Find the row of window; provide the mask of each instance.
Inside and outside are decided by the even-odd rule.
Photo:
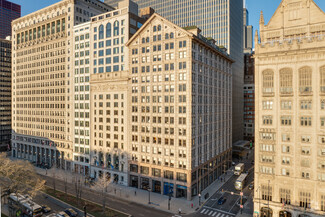
[[[298,84],[299,86],[299,92],[302,93],[311,93],[312,91],[312,68],[310,67],[303,67],[298,70],[299,80]],[[293,92],[293,70],[289,68],[285,68],[280,70],[279,86],[281,95],[282,94],[292,94]],[[274,92],[274,71],[269,69],[262,72],[263,78],[262,84],[263,88],[263,93],[266,94],[273,94]],[[325,93],[325,66],[321,66],[319,70],[320,74],[320,80],[319,78],[320,86],[320,92]]]
[[[300,103],[300,109],[303,110],[311,110],[312,108],[312,100],[301,100]],[[293,104],[291,100],[281,100],[281,110],[291,110],[293,106]],[[274,104],[272,100],[265,100],[267,101],[262,101],[263,110],[273,110],[273,104]],[[325,110],[325,100],[321,100],[320,103],[320,108],[321,110]]]
[[[23,32],[17,34],[17,44],[18,44],[41,38],[42,37],[48,36],[57,33],[66,31],[65,30],[65,18],[63,18],[63,19],[51,22],[43,25],[36,28],[36,27],[27,31]]]

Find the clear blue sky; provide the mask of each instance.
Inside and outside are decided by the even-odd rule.
[[[246,7],[248,8],[249,12],[249,19],[250,25],[253,25],[254,31],[259,28],[258,27],[260,11],[262,10],[264,14],[265,22],[267,23],[275,11],[279,4],[280,4],[281,0],[246,0]],[[61,0],[9,0],[22,6],[22,16],[28,14],[45,7],[60,1]],[[319,7],[324,11],[325,11],[325,0],[314,0]]]

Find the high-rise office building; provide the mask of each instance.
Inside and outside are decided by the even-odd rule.
[[[130,104],[129,148],[130,164],[130,176],[129,181],[131,186],[143,189],[151,189],[152,192],[190,199],[199,194],[210,184],[219,177],[229,165],[231,158],[231,122],[232,66],[233,62],[225,52],[214,44],[214,40],[203,37],[197,27],[182,28],[155,13],[130,40],[127,44],[129,48]]]
[[[182,27],[191,26],[196,26],[202,30],[202,35],[215,39],[217,45],[226,47],[232,59],[236,61],[233,65],[233,77],[232,106],[233,115],[232,128],[233,133],[232,137],[234,142],[243,138],[243,88],[244,76],[243,37],[243,0],[194,0],[190,1],[176,0],[166,0],[162,1],[158,0],[133,0],[138,4],[140,9],[151,7],[158,13],[170,21]],[[105,3],[115,6],[120,0],[106,0]]]
[[[129,156],[128,152],[129,136],[130,131],[129,126],[130,116],[129,107],[128,77],[129,55],[128,48],[124,45],[136,32],[142,25],[144,21],[137,16],[138,12],[138,8],[136,4],[130,0],[126,0],[118,4],[118,9],[92,17],[91,22],[74,26],[75,42],[74,80],[75,92],[75,122],[74,131],[75,135],[74,152],[74,170],[96,178],[104,176],[109,181],[125,185],[128,185],[128,164]],[[84,126],[83,121],[90,122],[90,125]],[[86,107],[82,104],[85,103],[91,107]]]
[[[243,33],[244,51],[245,55],[246,53],[251,54],[253,46],[253,26],[251,25],[249,25],[249,13],[247,9],[247,8],[244,7],[243,10],[243,24],[244,28]]]
[[[95,0],[62,0],[62,1],[13,21],[12,26],[12,33],[13,37],[12,44],[13,61],[12,86],[12,127],[13,131],[12,140],[12,151],[13,157],[23,158],[34,162],[40,164],[51,166],[54,164],[58,167],[68,169],[72,169],[73,146],[74,142],[73,134],[74,118],[74,110],[72,102],[74,98],[74,83],[71,71],[73,67],[72,59],[74,42],[73,37],[73,26],[90,20],[90,17],[114,9],[99,1]],[[82,120],[82,124],[89,126],[89,122]]]
[[[0,151],[6,151],[10,146],[11,134],[11,40],[6,40],[0,39]]]
[[[0,39],[4,39],[8,36],[11,36],[12,33],[11,28],[11,24],[12,20],[19,18],[21,15],[21,6],[17,4],[13,3],[9,1],[4,0],[0,0]]]
[[[260,37],[256,31],[255,42],[255,89],[256,103],[255,110],[256,114],[255,123],[255,187],[254,202],[255,216],[284,216],[313,217],[325,215],[325,99],[325,61],[324,57],[325,49],[325,13],[311,0],[283,0],[266,26],[262,13],[260,20]]]
[[[255,93],[254,74],[255,66],[254,62],[253,53],[245,53],[244,58],[244,112],[244,138],[245,140],[254,141],[255,131],[254,132],[255,116]]]

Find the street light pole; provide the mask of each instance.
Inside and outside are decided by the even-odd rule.
[[[148,204],[151,204],[150,199],[150,190],[152,189],[148,188]]]
[[[270,180],[268,180],[268,199],[267,197],[268,201],[268,206],[267,217],[269,217],[269,211],[270,207],[269,209],[270,194],[269,183],[270,185]]]

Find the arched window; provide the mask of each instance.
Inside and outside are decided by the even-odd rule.
[[[118,36],[119,34],[119,21],[115,21],[114,24],[114,36]]]
[[[292,214],[288,211],[280,211],[279,213],[279,217],[292,217]]]
[[[165,39],[169,39],[169,34],[167,32],[165,35]]]
[[[274,72],[271,70],[266,70],[262,72],[263,76],[263,93],[270,94],[270,93],[274,93]]]
[[[173,39],[174,37],[174,33],[170,33],[170,39]]]
[[[161,25],[158,25],[158,31],[161,31]]]
[[[292,82],[293,77],[293,73],[291,68],[285,68],[280,70],[280,93],[283,94],[291,94],[293,91],[293,80]]]
[[[153,32],[156,32],[157,30],[157,26],[153,26]]]
[[[320,69],[320,91],[323,93],[325,93],[325,66],[322,66]]]
[[[106,26],[106,38],[111,37],[111,23],[107,23]]]
[[[312,89],[312,69],[309,67],[303,67],[299,69],[299,87],[300,93],[311,93]]]
[[[100,40],[104,38],[104,27],[105,26],[101,25],[99,27],[99,37],[98,35],[99,39]]]
[[[264,217],[272,217],[273,215],[273,210],[267,207],[262,207],[260,211],[261,213],[261,215],[259,216]]]

